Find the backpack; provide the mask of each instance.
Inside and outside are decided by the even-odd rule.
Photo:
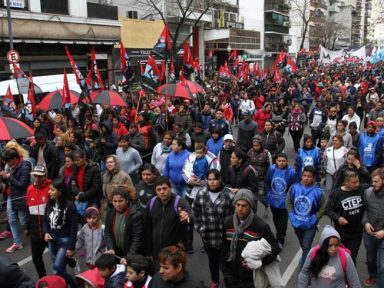
[[[178,195],[176,195],[175,200],[173,206],[174,210],[177,215],[179,215],[178,208],[179,203],[181,199],[182,198]],[[149,208],[150,213],[158,197],[156,196],[154,196],[150,201]]]
[[[298,131],[303,129],[303,124],[301,120],[301,113],[291,113],[289,119],[290,117],[289,125],[289,129],[292,131]]]
[[[346,274],[347,264],[347,253],[349,254],[351,253],[350,250],[345,247],[341,244],[340,245],[338,253],[339,258],[344,274],[345,281],[346,285],[346,287],[350,287],[348,281]],[[316,245],[312,250],[310,256],[312,262],[315,257],[317,252],[320,248],[320,245]]]

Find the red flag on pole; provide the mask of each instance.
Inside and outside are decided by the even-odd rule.
[[[170,70],[170,78],[171,82],[174,82],[176,80],[175,69],[174,62],[173,58],[172,58]]]
[[[189,45],[187,40],[185,40],[184,43],[184,47],[183,64],[185,65],[189,65],[189,69],[193,64],[193,58],[189,48]]]
[[[238,57],[238,52],[237,50],[233,50],[229,56],[228,61],[231,61],[232,59],[236,60]]]
[[[186,80],[184,74],[184,67],[182,67],[182,69],[180,71],[180,81],[183,86],[186,86]]]
[[[164,58],[169,50],[171,50],[172,47],[170,34],[169,33],[168,24],[165,24],[164,28],[157,42],[153,48],[152,51],[153,53],[162,58]]]
[[[94,47],[92,47],[91,62],[91,69],[89,74],[88,72],[87,81],[87,85],[92,87],[92,75],[94,75],[96,77],[100,90],[105,90],[105,88],[100,74],[99,70],[97,66],[96,55]],[[90,74],[91,72],[91,76]]]
[[[62,105],[64,106],[66,104],[71,102],[70,93],[69,85],[67,76],[65,67],[64,69],[64,73],[63,88],[63,92]]]
[[[292,72],[295,73],[297,71],[297,67],[296,64],[291,57],[292,56],[288,56],[287,61],[287,65],[290,65],[291,67]]]
[[[139,66],[140,64],[140,71],[141,75],[143,75],[145,71],[143,65],[143,64],[140,63]]]
[[[32,114],[34,118],[36,115],[36,107],[34,93],[34,89],[33,78],[31,77],[29,77],[29,81],[28,94],[27,98],[30,103],[31,103],[32,109]]]
[[[65,47],[65,50],[71,66],[72,68],[73,73],[75,74],[76,80],[76,81],[81,88],[81,80],[85,79],[83,77],[83,76],[79,70],[68,49],[68,47]]]
[[[6,94],[4,97],[3,101],[7,99],[14,102],[14,100],[11,90],[10,84],[9,84],[7,89]]]
[[[160,76],[160,72],[155,61],[154,57],[151,55],[150,54],[147,60],[147,64],[151,66],[154,73],[155,74],[158,76]]]
[[[162,60],[161,65],[161,70],[160,75],[158,80],[160,81],[158,82],[162,82],[164,80],[165,76],[165,71],[166,69],[165,64],[165,60]]]

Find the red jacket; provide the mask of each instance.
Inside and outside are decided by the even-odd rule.
[[[263,131],[265,122],[271,118],[272,114],[272,112],[266,112],[266,111],[262,109],[257,111],[254,117],[254,121],[258,124],[258,129],[260,135]]]
[[[128,130],[123,123],[119,122],[117,127],[113,126],[113,131],[118,135],[118,139],[120,140],[122,136],[126,135],[128,134]]]

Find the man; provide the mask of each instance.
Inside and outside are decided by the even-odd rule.
[[[323,107],[323,103],[319,100],[318,100],[315,107],[310,111],[309,115],[309,119],[311,131],[311,134],[313,138],[314,144],[319,146],[319,143],[322,136],[322,132],[327,120],[327,110]]]
[[[184,129],[182,123],[178,122],[175,122],[173,125],[173,131],[175,135],[175,138],[183,138],[186,143],[187,150],[188,149],[190,149],[192,144],[192,141],[190,136],[188,130]]]
[[[357,114],[352,106],[347,109],[347,114],[343,116],[342,120],[346,120],[348,122],[347,129],[347,133],[349,130],[349,125],[351,122],[355,122],[357,126],[358,131],[360,128],[361,119],[360,118]]]
[[[367,125],[366,132],[361,133],[359,140],[358,148],[361,160],[370,173],[374,170],[379,167],[382,162],[383,157],[382,152],[383,154],[383,139],[380,134],[376,133],[376,122],[370,120]]]
[[[362,224],[364,227],[363,238],[366,251],[368,274],[369,272],[369,277],[363,282],[366,287],[370,287],[376,284],[376,287],[384,287],[384,255],[383,251],[384,243],[384,185],[384,169],[375,169],[371,175],[372,179],[372,187],[368,189],[364,192],[364,203],[365,207],[362,220]]]
[[[235,147],[232,134],[226,134],[223,139],[224,143],[223,147],[220,151],[218,157],[220,163],[221,171],[220,169],[221,178],[224,183],[227,183],[227,178],[228,172],[227,174],[228,169],[230,166],[230,159],[231,155],[235,148]]]
[[[224,117],[224,113],[223,109],[220,108],[216,110],[215,119],[211,120],[209,129],[211,134],[215,129],[218,129],[220,131],[220,135],[232,134],[232,132],[230,124],[226,121]]]
[[[130,145],[129,136],[126,135],[121,137],[120,143],[120,147],[116,151],[116,156],[118,157],[121,167],[124,171],[128,173],[132,180],[133,184],[137,184],[140,179],[139,174],[139,170],[143,163],[139,151],[138,151]]]
[[[46,221],[45,216],[45,211],[46,205],[49,199],[48,192],[51,180],[47,178],[47,171],[46,167],[40,164],[37,164],[31,173],[33,183],[28,186],[26,195],[27,205],[29,209],[28,219],[26,229],[31,238],[31,251],[33,263],[40,278],[47,276],[43,259],[43,254],[48,242],[44,241],[43,224]]]
[[[202,124],[203,130],[205,131],[209,131],[211,122],[214,118],[214,116],[212,112],[211,107],[209,103],[205,103],[204,107],[200,115],[200,121]]]
[[[336,188],[330,195],[329,201],[327,207],[327,213],[330,218],[334,222],[335,228],[339,233],[341,237],[341,243],[350,250],[352,259],[356,264],[356,260],[362,239],[363,229],[361,222],[363,215],[364,208],[363,197],[363,190],[360,186],[359,175],[354,171],[349,171],[345,173],[344,184],[340,187]]]
[[[47,168],[48,174],[48,179],[53,179],[57,178],[58,173],[59,169],[59,162],[57,158],[57,150],[54,144],[47,141],[47,136],[45,132],[39,131],[41,132],[36,133],[35,138],[37,145],[33,148],[31,156],[35,159],[36,163],[43,165]]]
[[[171,245],[177,245],[180,241],[186,247],[188,226],[191,221],[192,223],[192,211],[186,200],[172,193],[172,186],[170,180],[165,176],[160,176],[155,183],[155,191],[157,195],[152,198],[147,205],[145,213],[146,245],[146,253],[151,256],[156,260],[161,249]]]
[[[223,252],[223,271],[225,286],[227,288],[239,288],[237,287],[248,288],[255,287],[253,280],[253,271],[248,266],[241,255],[247,244],[252,241],[257,241],[263,238],[268,242],[272,249],[271,253],[262,259],[262,268],[274,261],[280,251],[278,244],[268,224],[265,222],[253,212],[255,204],[253,193],[247,189],[241,189],[235,194],[234,201],[235,211],[234,215],[226,218],[224,222],[223,243],[222,254]]]
[[[296,177],[295,169],[288,165],[288,158],[285,153],[281,153],[277,155],[276,163],[269,167],[265,181],[266,185],[266,190],[268,191],[266,195],[266,200],[270,206],[272,213],[273,217],[273,221],[276,229],[276,239],[281,250],[284,245],[288,221],[288,215],[285,203],[286,196],[291,186],[295,183]]]
[[[382,102],[378,101],[375,105],[375,108],[374,108],[369,111],[368,120],[369,121],[377,121],[375,120],[379,117],[383,117],[384,115],[383,105]]]
[[[246,110],[241,112],[243,120],[240,121],[238,128],[238,136],[237,141],[238,147],[246,153],[252,148],[252,138],[256,135],[258,134],[258,127],[255,121],[252,120],[251,112],[248,110]]]
[[[203,124],[200,122],[196,122],[193,128],[193,131],[190,133],[192,144],[190,152],[193,152],[194,150],[194,145],[198,142],[208,143],[207,142],[210,137],[210,133],[203,129]]]

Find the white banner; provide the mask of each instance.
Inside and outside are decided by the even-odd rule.
[[[344,52],[343,50],[338,50],[334,51],[327,49],[324,47],[320,45],[320,63],[325,64],[330,64],[334,62],[335,60],[339,59],[343,56]]]
[[[350,59],[351,57],[355,57],[365,60],[366,58],[366,47],[364,46],[359,49],[350,51],[349,53],[347,51],[347,54],[351,54],[350,55]]]
[[[324,64],[328,64],[337,63],[344,64],[350,62],[355,62],[366,61],[366,47],[364,46],[359,49],[349,51],[343,50],[338,50],[334,51],[327,49],[320,45],[320,54],[319,63]]]

